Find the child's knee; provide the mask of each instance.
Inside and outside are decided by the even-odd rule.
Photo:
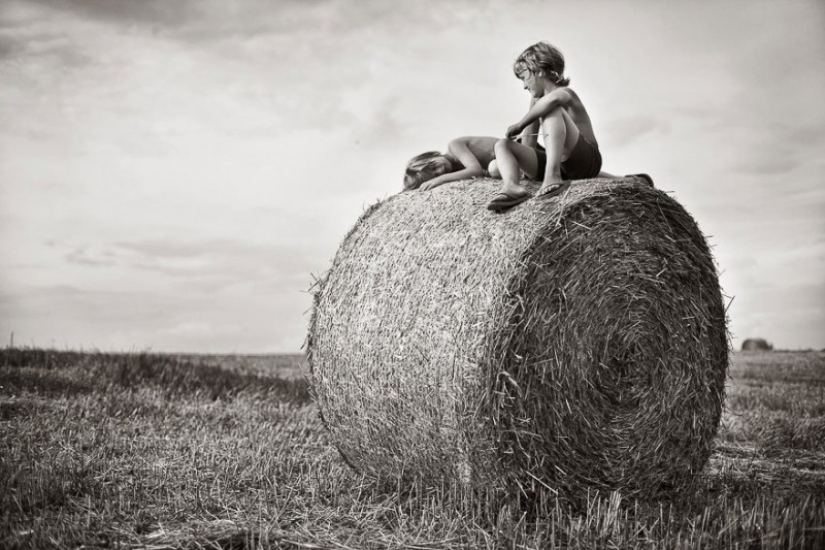
[[[497,141],[494,146],[494,149],[496,152],[501,151],[510,151],[511,147],[514,142],[511,140],[506,138],[502,138]]]
[[[494,158],[489,164],[487,168],[488,174],[489,172],[490,177],[496,178],[500,178],[501,174],[498,167],[497,161]]]

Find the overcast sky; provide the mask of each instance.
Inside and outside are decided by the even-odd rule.
[[[257,353],[300,351],[308,323],[313,275],[324,273],[343,237],[366,206],[400,190],[405,161],[421,151],[444,148],[450,139],[462,135],[500,135],[524,113],[529,99],[511,70],[512,61],[528,44],[547,39],[565,52],[571,84],[589,108],[608,173],[647,172],[693,214],[712,244],[726,295],[735,347],[746,337],[763,336],[780,348],[825,348],[825,5],[820,1],[543,1],[183,0],[1,0],[0,5],[0,343],[14,335],[16,344],[90,349]]]

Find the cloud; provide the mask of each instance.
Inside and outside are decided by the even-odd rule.
[[[61,0],[31,0],[24,2],[17,2],[46,7],[52,10],[67,12],[80,17],[123,24],[138,23],[146,23],[154,25],[173,26],[178,26],[197,14],[197,2],[192,0],[177,0],[173,2],[162,0],[74,0],[68,2]]]
[[[170,239],[142,239],[137,240],[74,248],[64,257],[68,263],[92,268],[110,268],[115,267],[136,272],[151,272],[163,277],[169,284],[176,285],[182,284],[196,292],[207,289],[211,291],[232,286],[258,284],[307,288],[309,281],[309,272],[318,265],[318,260],[305,247],[225,239],[194,240]]]
[[[671,123],[667,118],[651,115],[643,115],[613,118],[602,125],[604,137],[601,141],[603,145],[615,149],[620,149],[628,146],[633,142],[649,136],[653,138],[666,139],[671,130]]]
[[[109,258],[101,259],[95,258],[90,256],[86,246],[82,246],[76,248],[67,254],[65,255],[65,259],[68,263],[94,267],[101,266],[110,266],[115,265],[115,262]]]
[[[245,352],[251,353],[293,352],[298,351],[305,336],[311,297],[308,293],[282,288],[270,281],[258,280],[233,286],[227,285],[207,292],[195,285],[167,286],[144,288],[122,283],[119,290],[88,288],[81,288],[75,285],[50,285],[12,291],[4,288],[0,292],[0,335],[15,332],[15,341],[28,345],[77,347],[120,351],[138,349],[150,349],[161,352],[196,351],[207,353]]]
[[[392,93],[383,99],[368,112],[364,114],[361,123],[355,127],[353,133],[357,145],[375,148],[391,148],[393,144],[405,141],[409,138],[412,127],[402,119],[401,115],[403,111],[401,97],[396,93]]]

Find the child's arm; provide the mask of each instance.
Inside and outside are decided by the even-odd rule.
[[[567,88],[561,87],[538,99],[534,102],[526,115],[517,123],[510,126],[507,130],[506,137],[511,140],[523,131],[527,127],[555,109],[559,107],[563,107],[569,104],[573,99],[572,93]]]
[[[538,120],[536,120],[524,128],[519,139],[520,143],[528,147],[535,149],[537,148],[538,140],[538,134],[540,127]],[[537,101],[536,98],[531,98],[530,109],[532,109]]]
[[[478,177],[483,175],[484,169],[475,155],[468,146],[466,138],[458,138],[451,141],[448,145],[447,152],[464,165],[463,169],[453,172],[441,175],[428,181],[421,185],[420,190],[429,190],[444,184],[456,181]]]

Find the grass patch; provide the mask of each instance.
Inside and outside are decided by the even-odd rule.
[[[0,351],[0,374],[5,393],[18,392],[68,396],[91,392],[118,393],[138,388],[154,388],[170,396],[178,396],[196,394],[207,399],[231,399],[239,393],[256,393],[285,402],[304,403],[310,400],[307,385],[303,378],[278,376],[277,362],[267,374],[263,369],[245,371],[224,368],[207,358],[194,362],[188,359],[157,354],[120,354],[61,352],[48,353],[38,349],[8,349]]]

